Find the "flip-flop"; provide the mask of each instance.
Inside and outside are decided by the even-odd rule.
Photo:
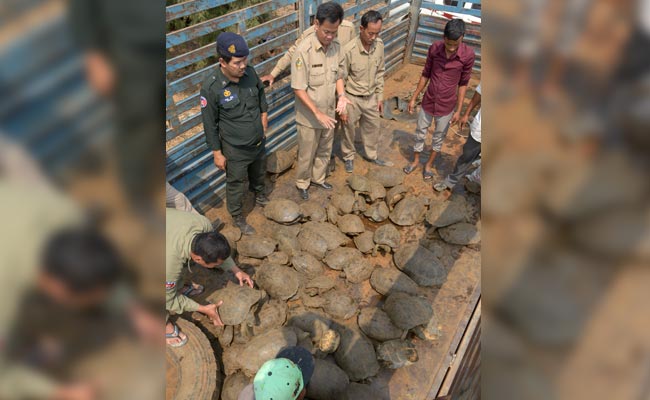
[[[409,164],[402,169],[404,173],[408,175],[409,174],[413,172],[417,167],[418,166],[414,166],[411,164]]]
[[[181,293],[182,294],[188,297],[191,297],[199,295],[203,293],[205,289],[204,290],[204,286],[198,284],[192,283],[188,285],[187,285],[182,288]]]
[[[178,326],[175,324],[173,324],[174,329],[172,333],[166,333],[166,339],[170,339],[177,338],[181,339],[181,341],[177,343],[173,344],[167,343],[170,347],[178,348],[184,346],[188,341],[189,338],[186,334],[184,339],[180,337],[180,332]]]
[[[433,187],[436,191],[441,192],[450,189],[445,182],[438,182],[440,183],[436,183]]]
[[[434,175],[432,171],[423,170],[423,178],[424,180],[428,180],[432,179]]]

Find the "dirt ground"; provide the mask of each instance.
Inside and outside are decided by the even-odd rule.
[[[439,338],[433,342],[414,339],[419,358],[418,363],[396,370],[382,369],[379,374],[365,382],[378,389],[382,397],[388,399],[428,399],[435,374],[441,368],[446,368],[442,361],[448,356],[449,347],[472,296],[480,285],[480,246],[471,247],[455,246],[455,261],[448,271],[447,280],[441,288],[421,288],[420,294],[430,299],[439,323]],[[412,156],[413,133],[416,121],[408,122],[381,119],[380,157],[393,161],[396,167],[402,167]],[[460,154],[465,138],[455,133],[455,127],[450,129],[441,153],[434,162],[435,174],[433,182],[441,180],[452,171],[455,161]],[[422,66],[406,65],[386,80],[385,92],[386,98],[394,96],[407,97],[416,86]],[[325,206],[329,201],[329,195],[346,185],[347,174],[339,155],[338,136],[335,140],[336,169],[327,180],[335,187],[332,192],[316,188],[310,188],[310,198]],[[270,199],[287,198],[298,203],[302,202],[294,185],[294,170],[289,170],[279,177],[276,182],[266,182]],[[340,288],[347,290],[352,297],[358,300],[361,307],[381,304],[383,296],[373,290],[368,281],[348,286],[342,279],[338,279]],[[228,274],[196,268],[191,279],[206,285],[206,295],[235,279]],[[267,235],[271,226],[263,215],[260,207],[254,206],[254,196],[250,192],[245,199],[244,213],[249,223],[262,235]],[[434,201],[443,201],[442,196],[433,190],[431,182],[423,181],[421,167],[406,177],[404,184],[411,187],[416,195],[429,197]],[[435,230],[420,224],[412,227],[399,227],[403,243],[439,238]],[[227,224],[232,222],[223,202],[205,213],[212,221],[219,219]],[[454,192],[466,196],[476,211],[472,221],[476,223],[480,210],[480,196],[466,193],[463,185],[458,185]],[[253,276],[261,260],[241,259],[239,265]],[[361,156],[356,155],[354,174],[365,174],[370,166]],[[393,256],[380,253],[371,260],[380,267],[389,267]],[[375,224],[362,217],[367,229],[373,231],[382,224]],[[220,352],[218,343],[213,336],[212,340],[219,364]],[[356,326],[356,318],[351,318],[343,323]],[[476,76],[469,84],[472,89],[477,86],[478,80]],[[331,270],[326,272],[336,278],[340,272]],[[299,301],[289,301],[289,308],[297,306]],[[357,142],[357,149],[361,152],[361,144]],[[425,151],[423,159],[429,155]]]

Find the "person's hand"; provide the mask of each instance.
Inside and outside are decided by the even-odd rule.
[[[263,131],[265,134],[268,128],[268,114],[266,113],[262,113],[261,115],[261,119],[263,127]]]
[[[226,163],[227,161],[225,157],[223,155],[221,151],[215,151],[213,152],[214,158],[214,163],[217,168],[221,170],[225,171],[226,167]]]
[[[349,117],[347,113],[344,113],[339,115],[340,119],[343,124],[347,124],[349,120]]]
[[[140,339],[148,343],[164,345],[161,339],[160,332],[164,326],[164,320],[161,318],[145,309],[139,305],[135,304],[129,307],[129,314],[130,320],[134,327]]]
[[[114,69],[105,54],[95,51],[88,53],[85,57],[85,63],[87,79],[93,89],[103,96],[108,96],[112,93],[115,86],[115,74]]]
[[[466,123],[467,125],[469,118],[469,114],[466,114],[460,119],[459,124],[459,131],[463,131],[462,130],[464,127]]]
[[[57,389],[52,397],[53,400],[93,400],[98,398],[98,388],[96,384],[85,382],[87,383],[79,383],[69,384],[61,386]]]
[[[243,286],[245,282],[249,287],[253,288],[254,284],[254,283],[251,278],[248,274],[240,270],[234,273],[235,277],[238,279],[240,286]]]
[[[408,108],[407,109],[409,114],[413,114],[415,111],[415,103],[416,99],[414,98],[412,98],[408,104]]]
[[[216,326],[222,326],[224,325],[220,318],[218,311],[218,307],[222,305],[224,301],[220,301],[216,304],[209,304],[202,306],[200,306],[198,311],[202,313],[212,320],[213,324]]]
[[[377,109],[378,110],[380,115],[383,115],[383,102],[382,100],[378,100]]]
[[[453,114],[449,124],[450,126],[455,124],[456,123],[460,121],[460,112],[458,111]]]
[[[347,106],[348,105],[352,104],[352,102],[344,95],[343,95],[339,97],[337,104],[336,111],[338,114],[342,114],[346,112]]]
[[[273,84],[275,79],[272,74],[268,74],[261,77],[260,78],[261,81],[264,82],[269,82],[269,86],[270,88]]]
[[[321,124],[323,126],[328,129],[332,129],[334,128],[336,124],[336,120],[333,118],[319,111],[317,111],[315,115],[317,119]]]

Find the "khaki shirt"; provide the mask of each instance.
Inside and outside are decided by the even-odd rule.
[[[192,241],[197,234],[214,230],[211,223],[205,216],[170,208],[166,208],[166,280],[165,284],[166,292],[166,310],[179,314],[188,311],[197,311],[199,303],[177,292],[183,287],[182,271],[184,266],[189,263]],[[229,272],[235,264],[230,256],[220,266]]]
[[[345,88],[348,93],[358,96],[365,96],[376,94],[379,100],[383,100],[384,76],[385,71],[384,54],[384,46],[383,41],[379,38],[376,39],[369,51],[366,51],[358,35],[355,39],[344,46],[340,69],[346,77]]]
[[[293,57],[291,69],[291,88],[301,90],[305,90],[310,98],[319,110],[333,118],[335,117],[336,97],[336,80],[343,77],[339,72],[340,56],[341,58],[340,46],[336,38],[329,46],[326,51],[315,35],[312,36],[299,44]],[[295,104],[296,114],[296,123],[307,127],[323,129],[323,127],[308,107],[301,100],[296,100]]]
[[[270,74],[275,78],[291,65],[293,55],[299,43],[300,43],[307,38],[314,35],[314,26],[312,25],[302,33],[302,34],[296,41],[285,53],[278,61],[276,65],[273,69]],[[356,33],[356,29],[353,23],[344,19],[338,28],[337,39],[342,47],[343,46],[354,39]]]

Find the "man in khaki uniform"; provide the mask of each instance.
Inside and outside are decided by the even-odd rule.
[[[325,181],[326,174],[332,149],[336,110],[336,94],[342,95],[344,91],[343,82],[339,73],[340,54],[340,46],[336,38],[338,27],[343,17],[343,9],[337,2],[326,2],[318,7],[314,26],[315,34],[300,43],[297,47],[292,59],[291,82],[296,98],[296,119],[298,134],[298,157],[296,171],[296,185],[303,200],[309,199],[308,188],[312,184],[331,191],[332,186]]]
[[[206,315],[217,325],[222,325],[217,310],[219,304],[213,304],[201,305],[182,293],[183,285],[182,275],[184,266],[189,267],[190,261],[209,269],[219,267],[232,272],[239,281],[240,285],[247,284],[253,288],[253,282],[249,275],[239,269],[230,256],[230,247],[224,236],[214,231],[212,225],[208,219],[198,214],[167,208],[166,213],[166,310],[175,314],[197,311]],[[166,325],[166,335],[167,343],[173,347],[179,347],[185,344],[188,339],[186,335],[178,330],[177,326],[168,321]]]
[[[379,36],[382,26],[382,15],[376,11],[370,10],[362,16],[359,36],[344,46],[342,59],[340,68],[346,77],[345,84],[346,95],[351,103],[347,108],[347,114],[342,117],[344,124],[344,134],[341,141],[341,146],[346,172],[351,173],[353,169],[353,162],[355,155],[354,137],[356,123],[359,122],[361,137],[363,141],[365,155],[371,162],[383,166],[391,166],[392,163],[378,159],[377,152],[380,129],[380,115],[383,110],[383,95],[385,66],[384,59],[384,45]]]
[[[293,55],[298,45],[305,39],[313,36],[315,32],[314,25],[312,25],[302,33],[302,34],[296,41],[285,53],[278,61],[275,66],[269,74],[265,75],[260,78],[263,82],[268,81],[271,86],[278,76],[291,65]],[[355,29],[354,24],[350,21],[343,19],[338,28],[337,39],[341,46],[345,46],[350,41],[355,38]]]

